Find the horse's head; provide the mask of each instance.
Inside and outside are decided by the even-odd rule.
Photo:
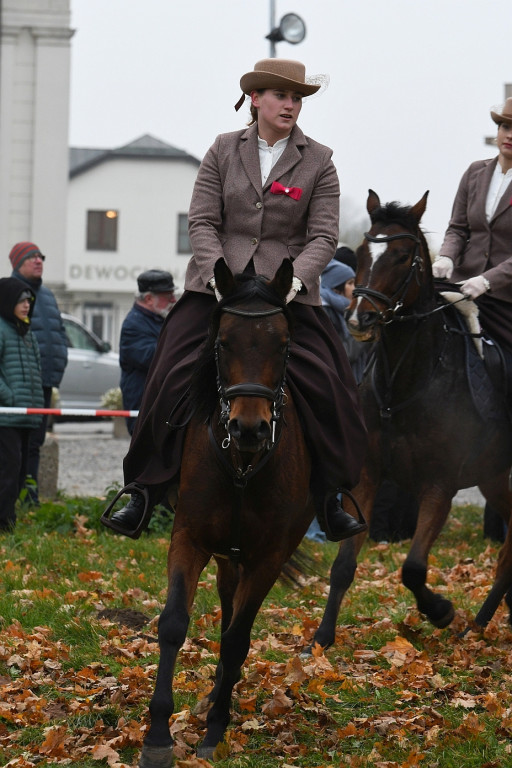
[[[215,344],[217,367],[217,384],[221,405],[221,421],[225,424],[228,435],[225,444],[232,442],[241,454],[253,454],[271,446],[275,435],[275,426],[283,403],[285,376],[290,336],[285,298],[290,290],[293,276],[292,262],[285,259],[272,280],[267,280],[260,276],[240,275],[234,277],[222,258],[215,267],[216,286],[223,297],[218,306],[218,328]]]
[[[363,341],[374,341],[378,336],[382,325],[392,322],[397,313],[405,313],[417,304],[420,296],[432,295],[431,263],[425,238],[419,226],[426,207],[428,192],[413,206],[401,206],[394,202],[381,206],[379,197],[373,190],[369,190],[367,208],[371,221],[371,228],[365,235],[365,239],[357,251],[357,263],[356,286],[354,291],[355,303],[348,319],[349,330],[356,339]]]

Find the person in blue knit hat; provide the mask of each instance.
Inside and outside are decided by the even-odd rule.
[[[355,340],[349,332],[345,318],[345,313],[351,303],[355,280],[355,272],[350,266],[333,258],[327,265],[322,273],[321,278],[320,294],[323,308],[328,315],[343,343],[357,383],[360,383],[363,374],[369,346]]]

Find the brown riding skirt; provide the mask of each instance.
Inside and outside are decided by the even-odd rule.
[[[322,308],[295,303],[289,306],[294,316],[294,328],[287,371],[287,382],[302,422],[312,461],[312,489],[318,493],[330,493],[341,487],[351,488],[357,483],[367,447],[367,439],[356,386],[345,351],[329,319]],[[176,480],[180,470],[185,428],[170,430],[166,423],[173,411],[172,423],[176,426],[185,421],[187,409],[183,396],[187,389],[200,348],[207,336],[211,314],[216,302],[213,296],[187,291],[170,312],[162,329],[154,359],[148,375],[143,398],[129,450],[124,461],[125,483],[135,481],[143,484],[164,487]]]

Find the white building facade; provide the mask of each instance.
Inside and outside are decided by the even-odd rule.
[[[0,259],[2,276],[9,274],[8,252],[14,243],[26,240],[34,241],[52,255],[45,265],[45,280],[56,286],[62,286],[66,234],[68,174],[68,149],[70,48],[73,32],[70,28],[70,0],[1,0],[0,77]]]
[[[11,267],[7,256],[16,241],[35,241],[45,255],[44,281],[55,293],[61,310],[76,315],[117,351],[122,321],[131,307],[137,287],[136,276],[150,267],[172,272],[178,291],[183,288],[186,266],[191,255],[187,229],[188,209],[200,160],[154,137],[144,136],[123,147],[105,149],[69,148],[70,55],[73,31],[70,27],[70,0],[0,0],[0,276],[10,275]]]
[[[70,153],[70,174],[68,190],[67,235],[64,266],[64,292],[58,297],[61,308],[79,317],[101,337],[117,349],[121,323],[132,305],[137,286],[136,277],[147,269],[163,269],[172,272],[178,292],[183,289],[186,267],[191,255],[187,229],[189,206],[200,160],[151,136],[144,136],[124,147],[108,150],[71,148]]]

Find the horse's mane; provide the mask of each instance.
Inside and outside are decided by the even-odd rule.
[[[291,331],[292,315],[284,300],[272,289],[266,279],[261,276],[244,273],[235,276],[236,290],[217,303],[212,313],[207,337],[196,363],[191,379],[189,397],[192,412],[201,419],[207,419],[213,412],[218,400],[216,376],[215,353],[214,349],[222,313],[224,307],[241,306],[248,309],[251,304],[267,304],[281,308],[288,322]]]
[[[371,212],[370,217],[372,224],[382,224],[385,226],[391,224],[397,224],[415,234],[420,238],[424,251],[426,259],[430,260],[430,253],[426,237],[415,216],[412,212],[412,206],[408,205],[401,205],[395,201],[378,207]]]
[[[370,216],[372,224],[380,224],[387,225],[396,224],[418,235],[428,257],[429,251],[427,241],[421,228],[416,218],[412,212],[412,207],[402,205],[394,201],[379,207],[373,211]]]

